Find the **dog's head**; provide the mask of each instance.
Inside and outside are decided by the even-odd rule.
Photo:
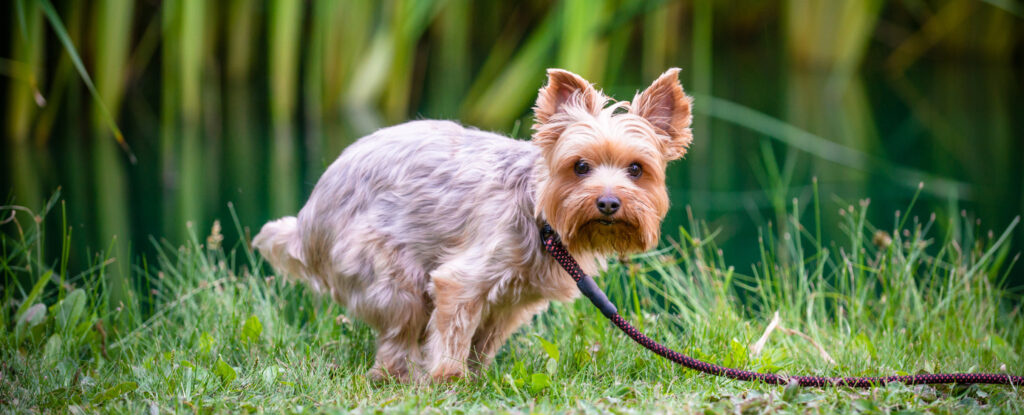
[[[668,210],[669,202],[665,185],[665,169],[668,162],[684,156],[691,141],[691,98],[685,94],[678,79],[679,68],[673,68],[661,75],[650,87],[635,96],[633,101],[615,101],[607,97],[578,75],[559,69],[548,70],[548,83],[540,89],[536,105],[533,142],[542,149],[544,167],[538,189],[538,210],[560,235],[571,251],[630,253],[652,249],[659,240],[661,222]]]

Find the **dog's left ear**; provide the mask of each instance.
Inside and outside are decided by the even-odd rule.
[[[684,156],[692,140],[692,134],[690,127],[692,120],[691,108],[692,98],[686,95],[678,78],[680,68],[671,68],[660,76],[650,87],[635,96],[630,109],[631,112],[644,118],[657,129],[659,133],[665,135],[668,139],[663,143],[665,157],[670,161]]]

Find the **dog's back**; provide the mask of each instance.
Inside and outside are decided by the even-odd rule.
[[[463,247],[473,243],[474,235],[487,235],[517,228],[534,228],[531,171],[540,151],[529,143],[443,121],[424,120],[411,122],[383,129],[361,139],[347,148],[323,175],[298,217],[286,217],[267,223],[252,243],[275,269],[305,281],[318,290],[329,293],[342,304],[355,308],[350,294],[362,292],[383,277],[414,291],[425,292],[429,271],[446,261],[445,255],[463,251]],[[519,230],[509,234],[515,240],[530,232]],[[386,275],[389,268],[402,269],[401,275]],[[377,258],[386,258],[399,264],[381,264]],[[536,241],[516,241],[524,245]]]

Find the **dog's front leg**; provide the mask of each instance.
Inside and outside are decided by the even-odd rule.
[[[468,279],[453,268],[444,266],[431,273],[434,307],[427,329],[428,336],[423,353],[427,361],[428,375],[435,380],[446,380],[461,377],[466,373],[468,356],[473,336],[480,322],[483,299],[475,293],[467,283]]]
[[[501,347],[512,334],[532,317],[547,306],[547,301],[537,301],[532,303],[516,304],[497,309],[492,309],[484,322],[480,326],[473,338],[472,347],[469,364],[474,371],[481,372],[488,367]]]

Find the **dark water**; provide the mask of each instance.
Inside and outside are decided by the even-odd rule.
[[[926,187],[912,213],[923,218],[938,214],[934,237],[941,239],[964,210],[969,221],[980,219],[979,231],[999,233],[1024,210],[1024,147],[1021,76],[1006,66],[988,67],[935,62],[919,65],[900,80],[888,78],[868,64],[860,73],[839,81],[834,75],[788,69],[768,52],[717,52],[711,96],[742,105],[851,150],[828,160],[792,146],[796,133],[772,137],[771,132],[736,123],[737,112],[715,105],[704,93],[696,100],[695,141],[688,158],[670,165],[668,179],[672,208],[663,226],[665,236],[678,237],[677,227],[688,224],[688,206],[695,218],[721,230],[717,240],[730,264],[745,273],[757,259],[757,229],[778,218],[780,208],[791,209],[792,198],[799,198],[801,211],[810,211],[812,177],[819,179],[825,240],[844,238],[838,227],[838,208],[870,198],[869,219],[882,229],[892,229],[895,210],[906,210],[922,177]],[[350,112],[333,124],[313,123],[299,116],[294,124],[276,132],[270,118],[265,87],[256,82],[244,85],[216,84],[203,94],[207,107],[193,130],[181,129],[174,144],[161,141],[158,81],[146,78],[128,93],[119,118],[139,161],[131,166],[106,132],[89,127],[88,111],[64,111],[47,147],[5,145],[2,185],[16,201],[37,207],[59,187],[73,234],[72,269],[82,270],[97,259],[91,253],[111,247],[111,235],[118,234],[115,253],[131,254],[135,261],[155,255],[151,238],[180,243],[188,234],[187,222],[202,239],[216,218],[223,224],[227,246],[237,243],[239,233],[230,216],[229,203],[235,208],[244,235],[253,235],[266,220],[297,211],[324,169],[349,142],[375,128],[377,114]],[[626,99],[651,80],[636,79],[631,83],[604,86],[606,93]],[[61,205],[51,213],[47,247],[56,258]],[[507,126],[522,138],[529,134],[529,113],[524,111],[520,124]],[[453,118],[421,107],[416,118]],[[1024,247],[1024,231],[1016,230],[1013,242],[1017,251]],[[1024,283],[1019,264],[1012,278],[1014,284]],[[689,91],[689,75],[684,69],[683,80]],[[72,96],[80,103],[88,97]]]

